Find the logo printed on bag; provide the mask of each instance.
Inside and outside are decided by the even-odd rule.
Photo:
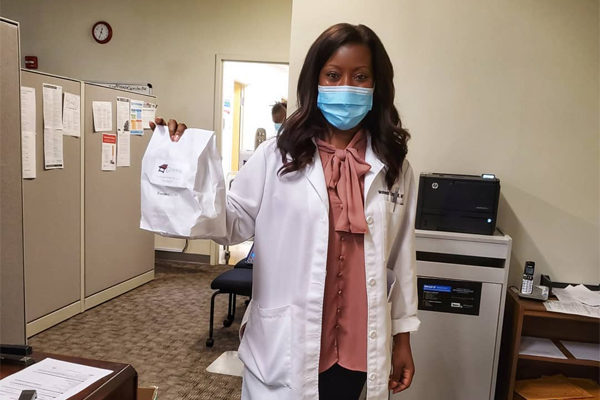
[[[159,166],[158,169],[159,172],[164,173],[168,166],[168,164],[163,164]]]

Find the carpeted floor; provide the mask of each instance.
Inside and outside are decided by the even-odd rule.
[[[225,329],[221,323],[227,312],[227,295],[218,295],[216,301],[214,347],[208,349],[205,345],[208,331],[211,289],[210,283],[214,277],[225,270],[223,266],[193,266],[171,262],[161,262],[157,264],[155,280],[149,283],[72,318],[31,338],[29,342],[35,350],[131,364],[139,374],[139,386],[159,386],[159,400],[200,399],[240,399],[241,378],[205,372],[207,366],[226,350],[237,350],[239,324],[244,311],[243,298],[239,298],[235,321],[231,327]]]

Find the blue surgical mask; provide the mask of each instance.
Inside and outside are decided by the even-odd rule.
[[[278,133],[282,125],[282,123],[274,123],[275,132]]]
[[[348,130],[357,126],[372,108],[373,96],[374,89],[352,86],[322,86],[318,85],[318,90],[317,105],[328,122],[332,125],[341,130]]]

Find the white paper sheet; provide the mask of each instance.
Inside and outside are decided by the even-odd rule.
[[[129,121],[130,115],[130,103],[129,105],[130,100],[128,98],[118,97],[116,98],[117,105],[117,132],[122,131],[129,131],[129,127],[130,123]]]
[[[36,178],[36,133],[32,132],[22,131],[22,144],[21,148],[22,158],[22,179],[32,179]]]
[[[524,336],[522,336],[519,350],[519,354],[565,359],[567,358],[560,350],[550,339]]]
[[[80,137],[80,96],[70,93],[64,92],[63,119],[63,134],[71,136]]]
[[[112,102],[100,101],[93,101],[92,104],[93,119],[94,125],[94,132],[108,132],[112,131]]]
[[[142,113],[144,102],[131,99],[130,102],[130,133],[133,135],[143,135],[143,128]]]
[[[44,128],[59,129],[59,130],[63,128],[62,123],[62,86],[43,83],[43,108]]]
[[[544,305],[547,311],[586,316],[596,318],[600,318],[600,307],[594,307],[583,304],[576,301],[568,302],[553,300],[544,301]]]
[[[578,359],[588,360],[592,360],[600,362],[600,343],[589,343],[577,342],[565,341],[561,340],[561,342],[574,357]]]
[[[142,121],[143,129],[151,129],[149,123],[150,121],[154,121],[155,118],[156,108],[155,104],[147,102],[144,102],[144,104],[142,110]]]
[[[52,169],[63,168],[63,137],[62,130],[48,128],[44,128],[44,169]]]
[[[569,302],[574,301],[591,306],[597,307],[600,306],[600,292],[596,292],[592,291],[585,286],[581,284],[576,286],[570,285],[563,289],[553,288],[553,294],[561,301],[565,301]]]
[[[36,132],[36,105],[35,88],[25,87],[21,87],[21,132]]]
[[[102,134],[102,162],[101,169],[104,171],[112,171],[116,170],[116,135],[112,134]]]
[[[0,398],[3,400],[17,400],[22,390],[37,390],[37,400],[65,400],[73,396],[100,379],[112,373],[113,371],[57,360],[51,358],[47,358],[32,365],[1,380],[0,381]]]
[[[130,166],[130,141],[131,137],[129,131],[119,131],[117,141],[117,167],[123,167]]]

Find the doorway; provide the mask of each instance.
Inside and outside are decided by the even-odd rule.
[[[252,155],[256,147],[257,137],[268,139],[276,135],[275,127],[271,115],[271,109],[276,102],[287,102],[289,70],[288,64],[282,63],[251,61],[241,61],[217,59],[217,69],[221,63],[221,99],[217,99],[216,117],[220,124],[220,148],[223,161],[223,168],[227,188],[237,172]],[[220,264],[225,261],[225,254],[228,250],[231,257],[228,264],[234,264],[246,255],[248,248],[248,243],[225,249],[221,246],[218,252]]]

